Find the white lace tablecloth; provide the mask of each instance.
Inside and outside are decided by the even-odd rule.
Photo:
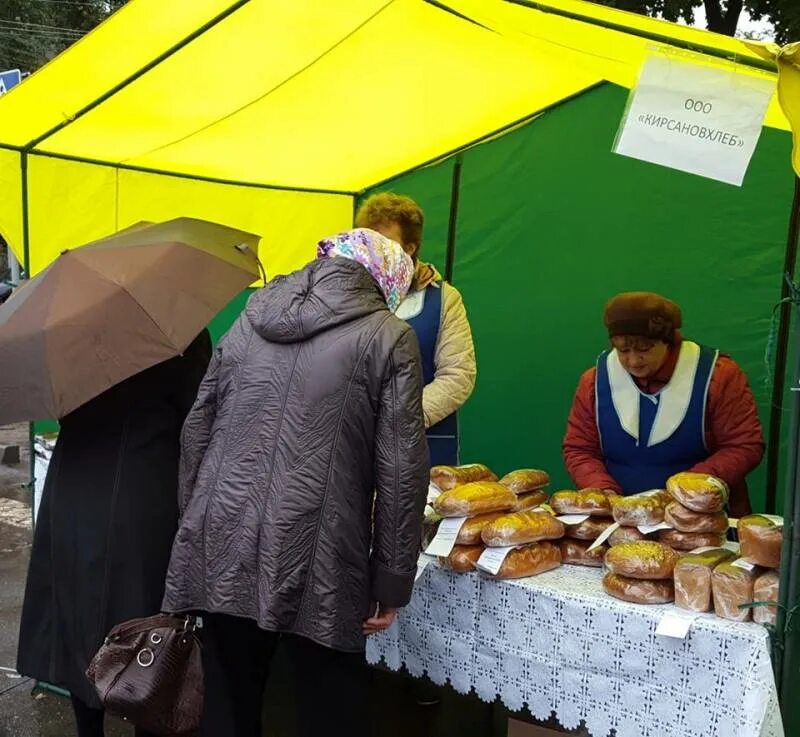
[[[536,577],[511,581],[495,581],[478,574],[454,574],[431,562],[418,578],[412,601],[389,631],[368,641],[367,659],[374,664],[382,660],[395,671],[404,664],[415,677],[426,672],[437,685],[448,681],[458,692],[467,693],[472,689],[486,702],[498,697],[514,712],[526,705],[535,718],[546,720],[553,711],[564,728],[576,728],[583,719],[593,737],[605,737],[614,729],[618,737],[784,737],[769,653],[768,634],[761,625],[736,623],[709,616],[696,619],[685,641],[656,635],[656,625],[670,605],[645,606],[629,604],[609,597],[602,591],[600,570],[567,565]]]

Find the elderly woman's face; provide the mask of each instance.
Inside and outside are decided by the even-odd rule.
[[[649,340],[633,336],[617,336],[612,339],[612,343],[618,354],[621,363],[628,373],[638,379],[647,379],[655,375],[665,362],[669,351],[669,346],[666,342]]]

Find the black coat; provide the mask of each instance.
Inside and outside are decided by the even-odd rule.
[[[418,343],[411,327],[391,314],[376,283],[363,266],[343,258],[322,259],[289,276],[277,278],[251,298],[243,315],[221,342],[184,430],[180,494],[183,513],[169,568],[164,607],[167,611],[199,610],[250,618],[266,630],[293,633],[334,649],[352,651],[364,650],[363,621],[369,614],[371,600],[399,608],[409,601],[413,586],[429,472],[422,406],[422,379]]]
[[[205,330],[181,356],[153,367],[112,388],[65,417],[49,467],[36,526],[20,630],[18,669],[22,674],[65,688],[92,707],[101,706],[84,674],[88,664],[112,626],[129,619],[159,613],[164,580],[178,519],[177,494],[180,431],[211,357],[210,335]]]

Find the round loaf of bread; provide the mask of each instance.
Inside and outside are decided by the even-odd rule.
[[[607,594],[621,600],[637,604],[662,604],[672,602],[674,598],[674,587],[671,579],[663,580],[644,580],[629,578],[610,572],[603,577],[603,587]]]
[[[723,511],[715,513],[702,513],[691,510],[674,501],[668,504],[665,511],[665,521],[678,531],[688,533],[723,533],[727,531],[729,523],[727,514]]]
[[[664,512],[668,497],[665,492],[656,491],[628,496],[618,496],[610,498],[613,517],[616,522],[623,526],[637,527],[641,525],[657,525],[664,521]]]
[[[589,519],[577,524],[565,524],[565,536],[572,539],[593,541],[597,539],[610,525],[614,524],[612,519],[601,517],[589,517]]]
[[[738,535],[741,546],[741,556],[750,562],[768,568],[778,568],[781,562],[783,533],[783,527],[767,517],[760,515],[749,515],[739,519],[737,527]]]
[[[511,511],[525,511],[533,509],[546,502],[549,498],[547,493],[542,490],[538,490],[518,495],[517,502],[514,506]]]
[[[481,481],[458,486],[443,493],[433,502],[434,511],[443,517],[469,517],[496,511],[508,511],[517,503],[516,495],[507,487],[497,482]]]
[[[486,525],[507,513],[503,511],[499,511],[476,515],[466,520],[460,529],[456,539],[456,545],[482,545],[482,539],[481,534],[483,529]]]
[[[588,514],[594,516],[611,516],[611,503],[608,495],[596,490],[575,491],[565,490],[554,493],[550,499],[550,505],[556,514]]]
[[[446,491],[465,484],[483,480],[490,481],[497,481],[497,476],[486,466],[482,464],[473,464],[462,466],[435,466],[431,469],[430,476],[431,481],[442,491]]]
[[[720,547],[725,541],[725,533],[687,533],[672,529],[664,529],[659,532],[659,541],[677,551],[692,551],[699,548],[716,547]]]
[[[593,567],[602,567],[604,556],[608,548],[603,544],[599,545],[591,551],[588,550],[592,543],[591,541],[568,539],[565,538],[560,541],[560,545],[562,560],[563,564],[579,565]]]
[[[456,572],[462,573],[476,570],[476,564],[484,550],[483,545],[455,545],[450,554],[446,557],[440,557],[439,561],[442,566]]]
[[[499,517],[483,527],[481,535],[484,544],[490,547],[505,547],[519,545],[546,540],[561,539],[564,535],[565,529],[563,524],[547,511],[527,511],[507,514]]]
[[[513,549],[508,553],[495,577],[499,579],[507,579],[533,576],[558,567],[561,563],[561,555],[559,546],[549,542],[539,542]]]
[[[672,579],[674,568],[678,558],[678,554],[668,546],[658,542],[643,541],[639,542],[622,543],[611,548],[605,556],[606,567],[612,572],[625,577],[649,580]]]
[[[507,486],[518,495],[540,490],[550,483],[550,477],[545,471],[534,469],[520,469],[509,473],[500,480],[501,483]]]
[[[689,509],[700,513],[715,513],[723,510],[729,498],[729,490],[727,484],[718,478],[705,474],[689,472],[675,474],[667,480],[667,490],[673,499]]]
[[[648,540],[656,540],[656,533],[645,534],[639,531],[637,527],[631,527],[619,526],[611,535],[608,540],[608,544],[613,547],[626,542],[634,542]]]

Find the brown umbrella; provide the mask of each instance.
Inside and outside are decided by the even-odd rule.
[[[255,281],[260,273],[256,253],[259,236],[201,220],[182,218],[158,224],[141,224],[110,237],[64,253],[0,307],[0,425],[32,419],[60,418],[119,382],[147,368],[182,353],[210,321],[232,298]]]

